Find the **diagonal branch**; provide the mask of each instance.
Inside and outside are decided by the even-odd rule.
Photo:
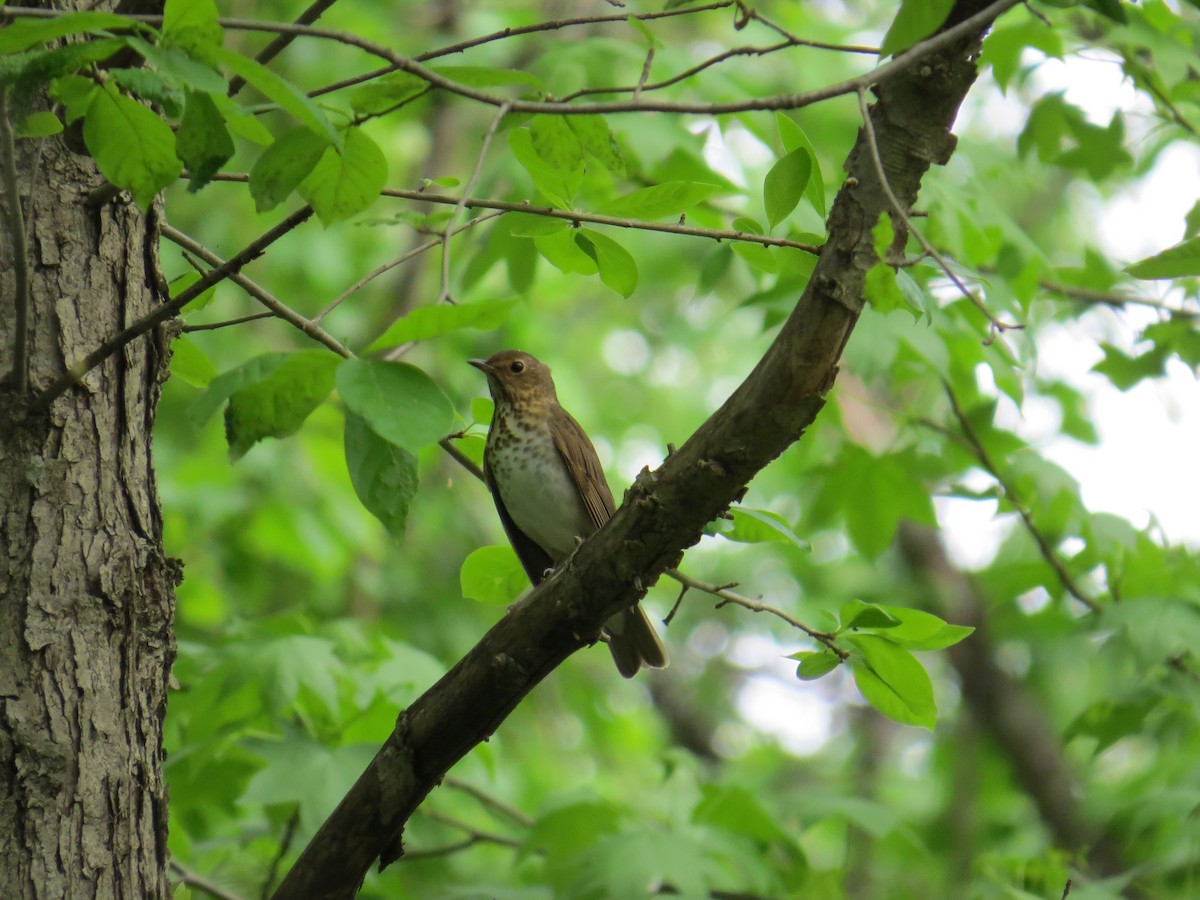
[[[1037,545],[1042,556],[1067,592],[1094,613],[1102,611],[1102,605],[1082,588],[1070,573],[1050,539],[1035,522],[1031,510],[1010,480],[1005,477],[983,444],[958,401],[957,397],[947,384],[945,389],[951,408],[969,448],[984,469],[996,482],[1020,518],[1026,529]]]
[[[237,272],[231,272],[228,277],[252,297],[266,307],[272,315],[290,323],[307,336],[324,345],[344,359],[353,355],[346,347],[312,320],[293,310],[249,278]],[[176,244],[218,269],[226,264],[219,256],[187,235],[164,223],[161,227],[162,235]]]
[[[658,470],[640,474],[615,516],[523,601],[514,606],[452,669],[402,713],[392,734],[310,843],[275,894],[276,900],[351,898],[376,858],[385,866],[402,856],[401,834],[407,820],[453,764],[496,730],[521,700],[567,656],[595,641],[603,621],[637,601],[685,548],[699,541],[705,525],[733,503],[753,476],[796,441],[817,416],[835,379],[841,354],[862,310],[864,278],[876,259],[869,227],[890,204],[870,172],[870,156],[861,134],[847,162],[848,176],[830,211],[828,239],[804,293],[763,358],[738,389]],[[891,187],[902,202],[910,205],[930,164],[947,162],[955,144],[949,128],[976,75],[974,57],[990,18],[984,17],[953,39],[940,41],[919,72],[911,69],[881,85],[872,115],[877,143],[893,159],[908,159],[891,178]],[[950,16],[955,23],[985,8],[977,0],[959,0]],[[986,8],[998,12],[1005,3]]]

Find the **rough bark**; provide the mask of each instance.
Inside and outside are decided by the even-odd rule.
[[[18,182],[28,228],[30,391],[18,396],[11,375],[14,341],[14,242],[10,228],[0,238],[0,533],[0,896],[6,898],[167,898],[166,797],[162,769],[162,726],[173,646],[172,623],[176,567],[162,552],[162,525],[151,461],[151,430],[166,362],[161,335],[154,332],[128,345],[55,401],[45,414],[29,414],[28,400],[99,343],[160,304],[154,219],[120,202],[89,208],[88,193],[104,183],[89,158],[71,152],[62,138],[17,143]],[[0,195],[0,218],[7,222],[8,199]]]
[[[644,472],[631,487],[616,515],[533,593],[504,617],[459,663],[399,717],[397,727],[362,776],[319,831],[274,895],[278,898],[352,898],[376,857],[385,865],[403,855],[400,840],[403,824],[447,770],[476,744],[487,738],[530,690],[569,655],[594,640],[601,622],[641,598],[650,584],[701,536],[703,527],[738,498],[751,478],[799,437],[816,416],[835,377],[841,353],[863,307],[864,276],[876,259],[869,230],[889,207],[862,132],[846,163],[849,177],[830,211],[828,240],[806,290],[768,352],[731,398],[655,472]],[[955,145],[950,126],[976,75],[974,58],[984,26],[948,43],[877,87],[871,115],[886,176],[900,203],[911,206],[928,166],[947,161]],[[950,19],[954,24],[986,6],[974,0],[959,0]]]

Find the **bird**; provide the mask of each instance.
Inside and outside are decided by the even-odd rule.
[[[582,427],[559,403],[550,368],[530,354],[519,350],[503,350],[485,359],[469,359],[469,363],[485,373],[495,408],[484,451],[484,477],[510,542],[532,584],[536,586],[582,542],[612,517],[616,507],[595,449]],[[636,604],[608,619],[602,631],[621,676],[633,678],[643,666],[662,669],[668,665],[667,651],[641,606]]]

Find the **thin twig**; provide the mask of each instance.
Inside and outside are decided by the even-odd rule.
[[[357,281],[345,290],[311,320],[317,324],[350,296],[376,278],[409,260],[442,244],[440,237],[417,246],[399,257],[380,266]],[[495,211],[471,218],[452,232],[452,237],[490,219],[504,215],[504,211]]]
[[[483,469],[459,449],[453,442],[457,439],[463,437],[463,433],[448,435],[439,440],[439,445],[442,449],[471,474],[482,482],[486,480]]]
[[[915,237],[927,254],[937,262],[945,274],[956,287],[986,318],[996,333],[1002,336],[1005,331],[1024,328],[1019,324],[1002,322],[994,316],[981,299],[967,287],[952,269],[949,263],[913,224],[905,208],[893,191],[888,180],[877,144],[873,125],[867,105],[865,90],[861,88],[856,92],[864,130],[864,135],[879,182],[895,214],[907,231]]]
[[[1040,280],[1039,285],[1043,290],[1070,299],[1089,303],[1106,305],[1119,308],[1129,305],[1136,305],[1165,312],[1171,315],[1189,318],[1200,316],[1200,311],[1182,309],[1157,300],[1116,292],[1102,291],[1045,280]]]
[[[469,198],[464,201],[458,197],[413,190],[387,188],[379,193],[385,197],[457,206],[461,201],[464,207],[526,213],[544,217],[561,219],[575,225],[594,224],[636,230],[642,230],[706,238],[718,241],[734,241],[760,244],[764,246],[793,248],[816,256],[822,251],[820,246],[781,238],[738,231],[704,228],[677,223],[662,223],[545,207],[534,207],[527,201],[519,202],[503,201],[484,198]],[[249,177],[246,173],[218,173],[211,180],[240,183],[248,181]]]
[[[955,417],[968,446],[980,464],[996,482],[1034,540],[1043,558],[1054,572],[1062,586],[1068,593],[1093,612],[1100,612],[1103,608],[1099,602],[1084,591],[1067,569],[1050,540],[1040,529],[1034,521],[1031,509],[1024,503],[1015,487],[1004,475],[983,444],[962,408],[955,394],[948,383],[944,383],[944,389]]]
[[[524,846],[524,842],[503,835],[482,831],[454,817],[435,811],[422,808],[419,812],[426,818],[464,832],[468,835],[464,840],[438,848],[405,852],[406,859],[442,856],[463,850],[480,843],[492,844],[519,850]]]
[[[443,781],[443,785],[467,793],[486,807],[517,824],[523,827],[528,828],[533,826],[534,821],[523,813],[468,782],[452,776],[447,776]]]
[[[48,408],[54,400],[79,381],[88,372],[105,361],[116,351],[178,313],[181,309],[211,286],[237,272],[242,267],[259,256],[274,242],[297,227],[313,215],[313,207],[306,205],[260,236],[231,258],[211,270],[177,296],[111,338],[90,354],[70,365],[66,372],[37,397],[31,407],[35,411],[42,411]]]
[[[14,319],[12,385],[16,394],[23,396],[29,388],[29,360],[28,353],[29,333],[28,318],[30,301],[27,236],[17,177],[15,142],[9,114],[7,90],[0,90],[0,161],[12,252],[14,284]]]
[[[732,591],[729,586],[713,585],[697,580],[675,569],[667,569],[665,574],[689,588],[693,588],[717,597],[722,601],[716,605],[718,609],[727,604],[734,604],[755,612],[763,612],[776,616],[825,646],[843,660],[848,659],[850,654],[836,643],[836,635],[830,632],[822,632],[808,626],[781,610]]]
[[[342,357],[349,358],[353,356],[352,352],[311,320],[287,306],[259,285],[239,272],[229,274],[229,279],[270,310],[272,314],[292,324],[310,338],[321,343]],[[225,264],[220,257],[187,235],[164,223],[161,227],[161,232],[164,237],[191,252],[209,264],[219,268]]]
[[[170,867],[184,884],[193,889],[201,891],[218,900],[244,900],[237,894],[226,890],[204,876],[196,872],[173,857],[170,862]]]
[[[453,302],[450,287],[450,239],[454,231],[454,222],[465,206],[469,196],[481,174],[488,150],[501,122],[508,112],[508,104],[502,104],[497,110],[482,140],[475,164],[469,179],[463,188],[462,195],[452,210],[442,235],[441,288],[437,303]]]
[[[954,26],[917,43],[901,54],[863,74],[810,92],[723,103],[625,101],[608,103],[565,103],[558,101],[513,100],[456,82],[408,57],[353,33],[293,24],[222,18],[219,23],[229,29],[301,34],[353,46],[425,81],[436,88],[495,107],[510,103],[511,112],[585,115],[636,112],[665,112],[708,116],[753,111],[797,109],[856,92],[894,77],[946,45],[984,26],[1023,0],[998,0],[988,7]],[[61,11],[0,6],[0,17],[53,17]],[[129,15],[132,21],[160,25],[163,17],[155,15]]]
[[[834,51],[872,55],[877,55],[881,52],[879,47],[830,43],[801,38],[768,19],[756,9],[747,6],[742,0],[738,0],[737,5],[745,21],[757,21],[783,37],[790,43],[795,45]]]
[[[255,61],[264,65],[273,59],[300,35],[294,33],[288,34],[279,34],[261,50],[255,55]],[[297,25],[310,25],[338,0],[315,0],[312,4],[307,8],[294,20]],[[229,81],[228,96],[232,97],[236,95],[246,83],[241,76],[236,76]]]
[[[276,318],[275,312],[266,311],[246,315],[231,319],[211,323],[195,325],[184,325],[180,333],[187,333],[220,329],[266,318]]]
[[[274,885],[277,879],[279,865],[289,851],[300,820],[300,808],[298,803],[287,821],[277,849],[272,859],[260,893],[261,900],[269,900]]]

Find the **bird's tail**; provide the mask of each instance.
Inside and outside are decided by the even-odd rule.
[[[625,678],[633,678],[643,665],[652,668],[665,668],[668,664],[667,652],[659,636],[640,605],[634,605],[608,620],[605,627],[609,637],[608,645],[619,672]]]

